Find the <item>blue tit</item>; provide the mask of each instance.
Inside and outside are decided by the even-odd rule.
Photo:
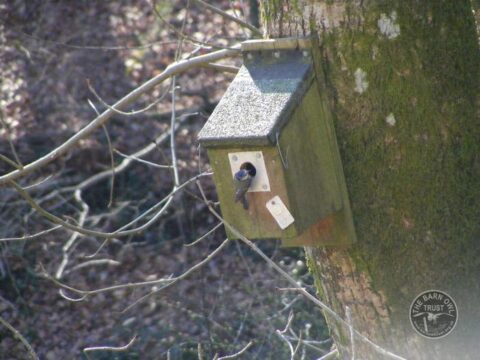
[[[251,185],[254,175],[255,177],[256,171],[252,164],[246,163],[241,166],[239,171],[236,172],[234,176],[235,198],[235,202],[242,201],[243,206],[246,211],[249,206],[248,202],[246,198],[246,194]]]

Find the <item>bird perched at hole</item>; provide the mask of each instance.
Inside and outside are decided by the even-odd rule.
[[[236,190],[235,195],[235,202],[242,201],[243,207],[246,211],[249,206],[248,202],[246,198],[246,194],[251,185],[253,178],[256,173],[255,168],[250,163],[246,163],[241,165],[240,170],[235,173],[234,178],[234,185]]]

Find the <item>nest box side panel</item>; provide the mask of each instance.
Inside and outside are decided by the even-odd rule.
[[[281,134],[280,141],[280,148],[287,163],[286,179],[290,202],[296,217],[298,232],[303,232],[312,225],[334,213],[342,208],[342,197],[338,180],[334,155],[324,118],[320,108],[320,99],[316,85],[312,85]]]
[[[346,247],[356,242],[356,237],[354,225],[346,183],[340,154],[337,142],[332,114],[327,101],[322,95],[316,86],[311,89],[315,99],[312,104],[312,98],[305,99],[311,104],[304,108],[305,112],[314,111],[306,114],[310,116],[315,115],[312,126],[316,126],[324,132],[324,145],[328,144],[330,151],[330,157],[334,166],[330,175],[334,174],[338,188],[337,197],[336,202],[340,196],[341,205],[340,209],[317,221],[310,226],[298,236],[289,238],[282,238],[282,246],[327,246]],[[325,148],[318,144],[314,144],[319,148]]]
[[[281,164],[281,160],[275,147],[219,148],[216,147],[207,149],[210,163],[214,171],[214,179],[220,203],[223,218],[241,233],[250,239],[258,239],[292,237],[298,235],[295,222],[284,230],[281,229],[266,207],[266,203],[276,195],[280,197],[288,209],[290,206],[286,190],[283,169]],[[244,151],[262,151],[270,184],[270,191],[258,192],[247,192],[247,199],[249,203],[249,210],[245,210],[240,202],[235,203],[234,199],[235,191],[228,154]],[[227,234],[230,239],[238,238],[227,230]]]

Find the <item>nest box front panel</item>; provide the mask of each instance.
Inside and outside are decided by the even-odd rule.
[[[271,202],[274,197],[278,196],[285,207],[290,210],[290,206],[281,159],[276,147],[237,148],[208,148],[208,156],[214,172],[214,177],[223,217],[242,234],[251,239],[280,238],[285,236],[290,237],[297,235],[297,231],[295,227],[295,222],[283,229],[267,207],[267,203]],[[247,161],[252,162],[259,174],[254,177],[251,187],[246,194],[248,209],[244,209],[242,203],[235,201],[235,188],[233,178],[235,172],[239,170],[241,165]],[[237,238],[229,232],[228,236],[232,239]]]

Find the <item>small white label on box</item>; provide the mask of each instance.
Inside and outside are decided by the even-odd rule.
[[[269,200],[266,204],[267,208],[283,231],[285,229],[295,221],[293,217],[285,205],[282,201],[279,196],[275,196],[275,197]]]

